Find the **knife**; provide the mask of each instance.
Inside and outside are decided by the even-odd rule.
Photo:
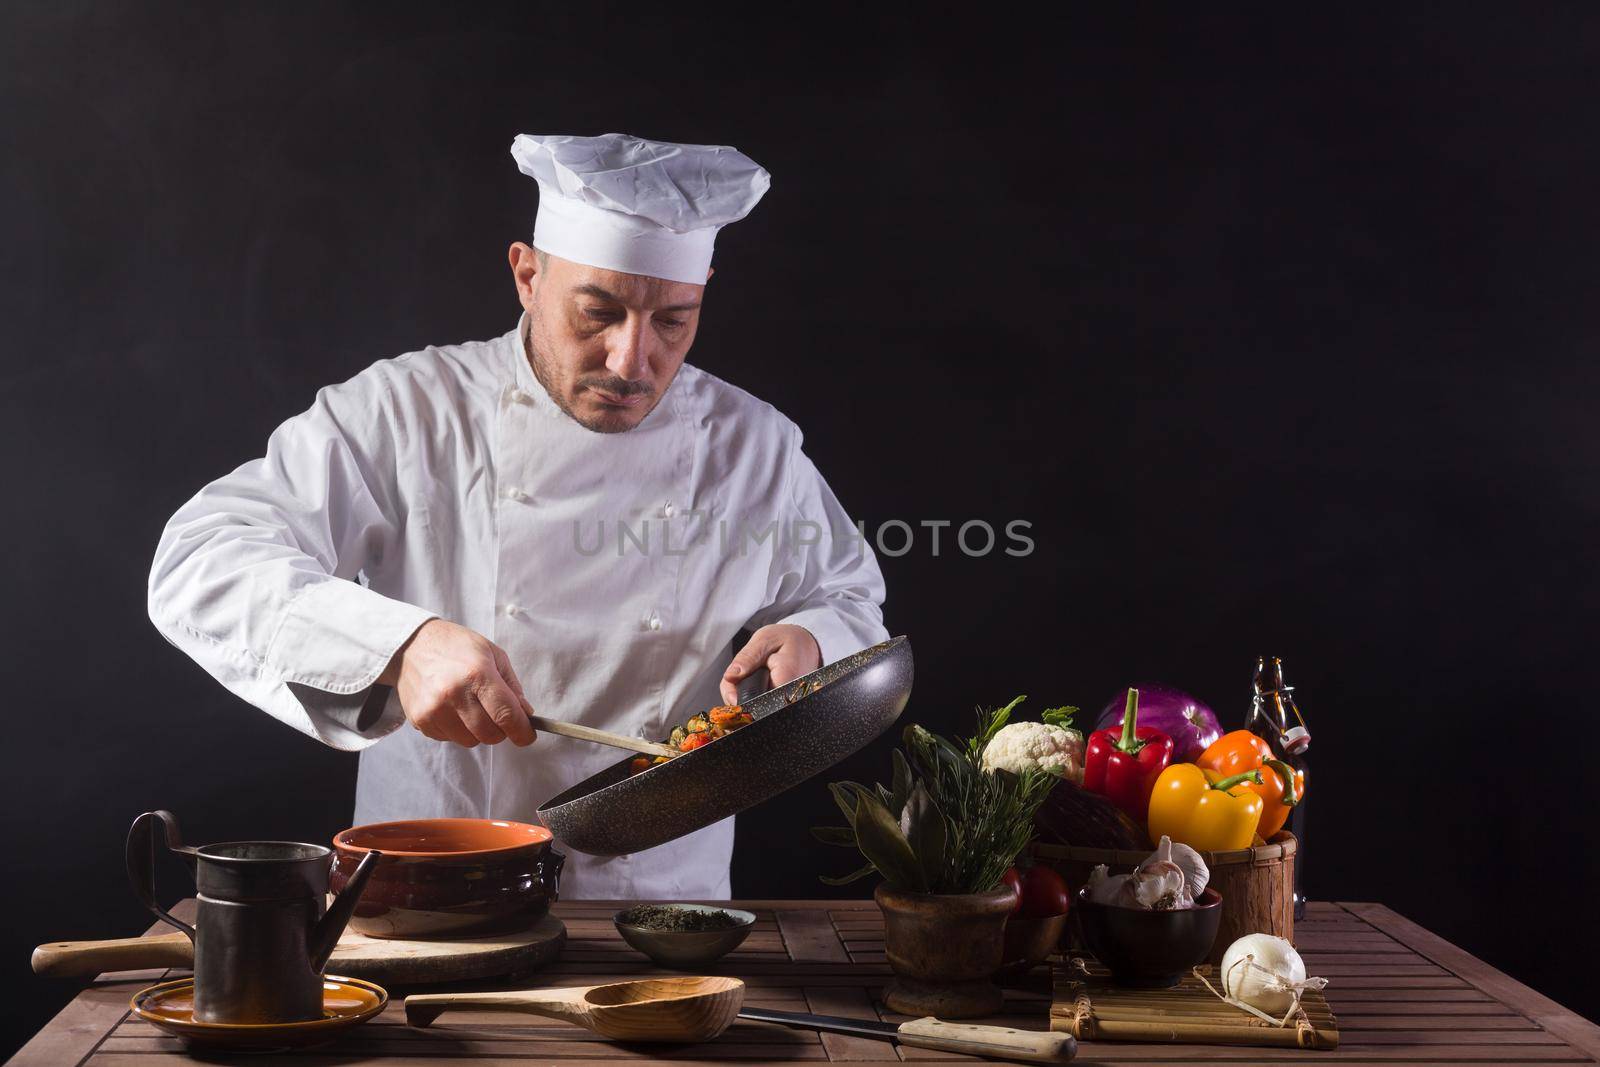
[[[1048,1063],[1069,1061],[1076,1055],[1076,1040],[1069,1034],[1051,1031],[1020,1030],[1015,1028],[948,1022],[928,1017],[897,1024],[868,1020],[751,1008],[746,1007],[737,1014],[739,1019],[890,1041],[898,1044],[992,1058]]]

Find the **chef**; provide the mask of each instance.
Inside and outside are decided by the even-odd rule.
[[[749,213],[770,186],[768,172],[731,147],[663,143],[613,133],[597,137],[518,135],[511,148],[518,167],[540,187],[532,244],[512,243],[508,262],[523,312],[515,328],[492,340],[424,349],[376,363],[345,383],[321,389],[310,409],[277,427],[263,456],[208,485],[178,510],[161,535],[149,582],[149,614],[163,635],[237,695],[330,747],[360,751],[355,823],[446,816],[535,820],[538,805],[620,758],[615,750],[548,734],[535,738],[530,713],[656,740],[693,714],[735,699],[735,687],[767,670],[774,686],[882,640],[883,581],[873,553],[802,448],[799,428],[767,403],[685,362],[702,319],[717,231]],[[562,895],[578,898],[728,898],[732,818],[647,853],[600,858],[569,853]]]

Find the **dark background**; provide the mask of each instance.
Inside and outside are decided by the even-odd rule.
[[[140,810],[174,808],[191,840],[278,836],[321,841],[349,822],[356,764],[236,701],[160,638],[145,618],[144,581],[162,523],[201,484],[259,453],[272,427],[309,406],[316,389],[405,350],[502,334],[518,316],[503,252],[529,234],[537,196],[506,153],[515,132],[625,133],[740,147],[775,175],[764,203],[723,235],[694,362],[771,400],[806,429],[808,452],[860,519],[1031,520],[1038,550],[1026,559],[933,554],[925,533],[906,557],[884,559],[890,629],[914,637],[920,679],[906,718],[965,730],[975,703],[1102,704],[1121,684],[1148,677],[1187,687],[1239,724],[1256,655],[1281,654],[1316,735],[1307,874],[1315,898],[1383,901],[1591,1017],[1600,1016],[1590,963],[1600,936],[1586,909],[1597,875],[1590,766],[1599,439],[1594,427],[1600,18],[1586,5],[1444,5],[1378,14],[1076,7],[1051,21],[877,16],[867,7],[774,28],[672,8],[594,4],[422,11],[387,6],[50,3],[0,7],[0,313],[8,508],[4,560],[6,927],[0,961],[11,995],[0,1050],[15,1047],[73,992],[24,969],[39,940],[133,935],[147,924],[122,875],[122,834]],[[817,780],[742,817],[734,889],[744,895],[826,895],[815,875],[848,864],[804,833],[832,808]],[[886,774],[888,737],[840,768],[839,777]]]

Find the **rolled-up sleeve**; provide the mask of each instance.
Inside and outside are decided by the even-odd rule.
[[[751,620],[751,627],[779,623],[797,625],[807,629],[817,641],[825,665],[889,638],[881,616],[887,590],[875,554],[811,460],[802,452],[799,430],[791,428],[786,499],[788,520],[784,530],[784,549],[777,554],[771,586],[770,605]]]
[[[234,694],[331,747],[355,751],[401,726],[404,717],[376,681],[394,654],[433,613],[368,589],[356,579],[398,552],[406,518],[395,471],[404,440],[392,412],[392,392],[375,368],[348,382],[322,390],[310,410],[285,422],[271,436],[264,456],[209,484],[180,508],[162,531],[147,588],[149,616],[166,639],[191,657]]]

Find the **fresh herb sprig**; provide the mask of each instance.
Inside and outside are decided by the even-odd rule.
[[[858,849],[868,863],[842,878],[822,877],[827,884],[842,885],[878,871],[892,888],[913,892],[956,894],[986,892],[999,885],[1004,873],[1033,837],[1033,815],[1056,784],[1056,776],[1031,769],[1020,775],[1001,770],[984,771],[981,766],[982,751],[1024,698],[1019,697],[1000,709],[979,710],[977,732],[962,745],[913,724],[903,731],[904,750],[894,750],[892,784],[868,786],[849,781],[830,784],[830,790],[847,822],[845,827],[815,827],[813,833],[825,843]]]

